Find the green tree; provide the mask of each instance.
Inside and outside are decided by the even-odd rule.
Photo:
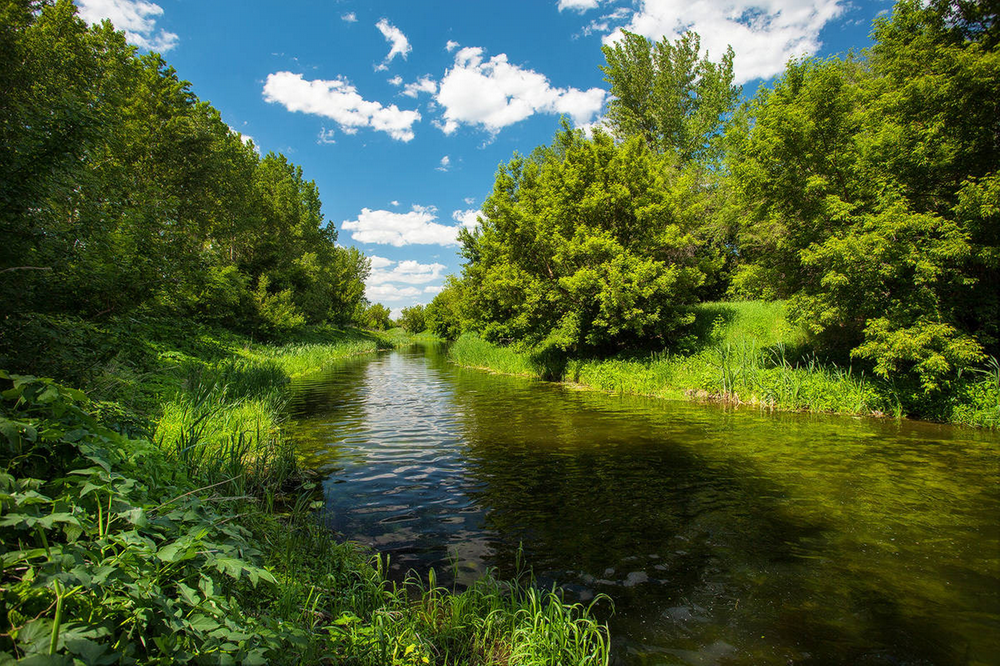
[[[790,298],[792,317],[803,323],[828,347],[850,349],[855,357],[868,359],[882,376],[913,370],[927,391],[937,388],[957,370],[981,359],[984,350],[996,350],[998,311],[997,165],[1000,161],[1000,102],[994,92],[1000,88],[1000,56],[985,38],[992,33],[992,19],[964,31],[946,3],[921,4],[905,0],[897,5],[892,16],[875,22],[876,43],[869,57],[793,62],[772,89],[762,89],[733,128],[730,167],[745,212],[739,242],[745,262],[734,284],[743,293]]]
[[[455,276],[451,274],[446,280],[444,288],[425,308],[425,317],[427,328],[438,336],[448,340],[458,339],[466,325],[466,317],[463,313],[465,305],[464,298],[464,283]]]
[[[695,238],[679,224],[669,192],[669,179],[674,172],[669,159],[654,152],[638,137],[619,145],[599,130],[590,141],[581,132],[566,130],[557,135],[554,145],[539,149],[528,159],[517,157],[499,170],[493,191],[483,206],[486,218],[480,230],[460,232],[466,264],[463,269],[464,298],[471,326],[492,341],[522,340],[563,350],[610,349],[657,339],[661,345],[673,337],[689,322],[681,307],[690,303],[704,276],[697,263]]]
[[[375,303],[366,308],[364,316],[364,324],[367,328],[380,331],[389,329],[391,325],[391,312],[388,307],[380,303]]]
[[[398,323],[406,330],[411,333],[418,333],[427,329],[424,305],[419,304],[413,306],[402,308],[400,317]]]
[[[733,49],[729,48],[719,64],[700,56],[700,36],[689,31],[672,44],[666,38],[656,43],[636,34],[624,30],[621,39],[614,44],[601,47],[607,63],[601,68],[609,85],[611,98],[607,106],[607,117],[613,134],[620,140],[639,136],[654,150],[675,154],[680,162],[709,161],[718,155],[718,137],[726,119],[736,106],[741,89],[733,84]]]

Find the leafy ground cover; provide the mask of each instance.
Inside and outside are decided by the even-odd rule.
[[[750,301],[700,304],[692,308],[695,319],[691,334],[671,352],[658,351],[617,355],[609,358],[565,358],[557,360],[524,348],[495,346],[471,334],[462,335],[449,350],[450,358],[460,365],[488,369],[499,373],[540,377],[579,384],[607,392],[638,394],[674,399],[692,398],[758,406],[773,409],[922,418],[990,428],[1000,427],[1000,377],[995,362],[961,375],[947,393],[928,394],[917,383],[892,383],[852,366],[850,359],[821,357],[809,348],[804,330],[787,324],[783,302]]]
[[[122,343],[89,368],[69,363],[97,401],[82,391],[29,375],[0,374],[0,562],[0,662],[104,664],[122,663],[585,664],[608,663],[608,636],[583,606],[563,604],[555,593],[538,590],[528,577],[508,583],[488,577],[460,594],[440,588],[432,575],[395,584],[387,579],[383,560],[350,544],[340,543],[310,517],[317,500],[315,481],[297,463],[294,446],[281,431],[284,388],[290,377],[320,368],[335,358],[387,348],[414,339],[399,333],[376,335],[356,330],[310,329],[281,346],[268,346],[218,330],[148,321],[121,323],[79,334],[79,341],[105,339]],[[53,348],[55,363],[92,353],[81,348]],[[128,337],[115,327],[143,327],[146,337]]]

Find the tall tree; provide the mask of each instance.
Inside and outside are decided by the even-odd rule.
[[[676,155],[680,162],[711,160],[718,155],[718,137],[727,117],[735,108],[741,89],[733,84],[733,51],[730,47],[718,64],[700,55],[700,36],[690,31],[673,43],[665,39],[655,43],[637,34],[624,30],[621,39],[613,44],[602,47],[607,64],[601,68],[610,87],[611,98],[607,114],[612,133],[620,140],[635,136],[642,138],[652,149]]]

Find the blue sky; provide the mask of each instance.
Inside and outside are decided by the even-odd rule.
[[[233,129],[252,139],[262,152],[283,152],[319,186],[326,220],[337,227],[341,244],[360,248],[374,261],[367,296],[394,308],[431,301],[447,274],[461,270],[455,237],[460,224],[474,224],[475,215],[490,190],[498,165],[551,140],[563,115],[579,127],[599,122],[606,97],[601,48],[623,27],[657,40],[691,28],[702,34],[702,46],[716,57],[733,44],[737,76],[747,94],[780,72],[789,57],[803,54],[824,56],[867,46],[872,18],[892,7],[888,0],[476,0],[471,2],[419,1],[289,0],[283,3],[222,0],[76,0],[88,22],[108,18],[141,48],[159,50],[200,98],[213,104]]]

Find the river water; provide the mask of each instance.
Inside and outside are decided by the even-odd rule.
[[[603,592],[615,602],[609,620],[616,664],[831,664],[1000,665],[1000,439],[995,434],[932,424],[791,414],[607,395],[458,368],[445,361],[443,348],[430,346],[353,359],[294,385],[293,432],[310,464],[326,472],[324,518],[334,531],[389,555],[394,575],[434,568],[440,580],[462,586],[491,567],[502,576],[514,575],[519,549],[542,585],[561,584],[570,600],[588,600]],[[602,601],[596,612],[607,619],[609,605]]]

